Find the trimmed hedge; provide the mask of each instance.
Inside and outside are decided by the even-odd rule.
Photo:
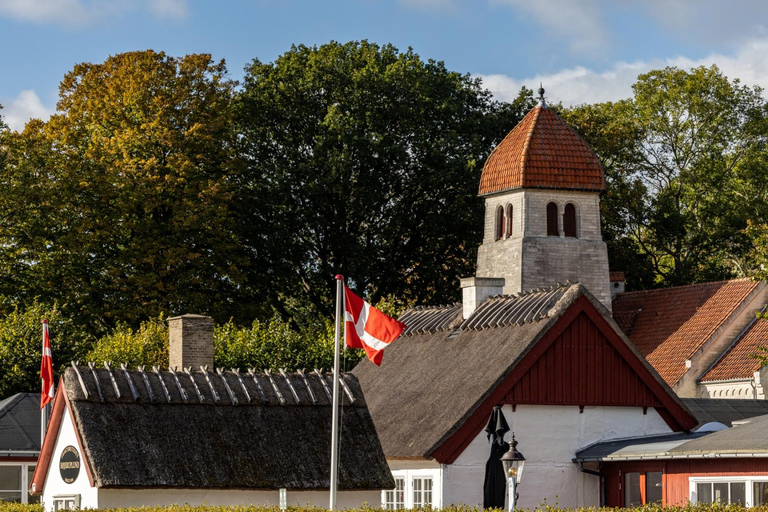
[[[113,512],[280,512],[279,507],[249,506],[203,506],[174,505],[166,507],[154,507],[103,509]],[[656,505],[649,505],[630,509],[634,512],[768,512],[768,506],[752,508],[736,505],[705,504],[697,505],[689,504],[685,506],[675,506],[663,507]],[[541,512],[616,512],[626,510],[617,508],[563,508],[553,505],[541,504],[533,510]],[[0,502],[0,512],[43,512],[43,507],[38,504],[30,505]],[[458,505],[439,509],[443,512],[484,512],[481,508]],[[287,507],[289,512],[316,512],[324,509],[309,507]],[[371,507],[364,507],[356,509],[348,509],[348,512],[379,512],[383,509]],[[427,511],[432,509],[414,509]],[[525,509],[517,509],[521,512]]]

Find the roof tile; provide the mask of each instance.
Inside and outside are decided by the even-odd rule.
[[[722,358],[714,364],[712,368],[699,380],[704,381],[714,381],[747,378],[751,378],[754,372],[760,368],[760,361],[752,357],[758,350],[758,346],[768,346],[768,319],[757,319],[746,331],[728,350]]]
[[[518,188],[538,188],[601,191],[606,187],[603,168],[598,158],[581,137],[549,108],[538,106],[529,112],[517,126],[496,147],[487,160],[482,173],[479,191],[480,195]]]
[[[669,385],[674,386],[687,371],[685,361],[692,357],[730,317],[733,313],[755,289],[759,283],[748,279],[733,280],[619,294],[613,300],[613,316],[636,347]]]

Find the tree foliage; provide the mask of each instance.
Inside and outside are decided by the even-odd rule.
[[[423,61],[412,51],[400,52],[390,45],[380,46],[364,42],[343,44],[332,43],[317,47],[296,46],[268,65],[256,60],[247,68],[242,95],[238,99],[237,120],[246,166],[243,195],[237,202],[250,213],[243,233],[259,267],[270,274],[272,300],[286,310],[285,296],[295,297],[329,313],[335,273],[349,275],[353,287],[376,300],[389,294],[422,302],[442,302],[457,297],[457,279],[474,272],[476,248],[481,237],[482,202],[475,196],[482,163],[493,146],[522,117],[530,94],[513,105],[496,104],[476,79],[447,70],[442,62]]]
[[[138,329],[133,329],[125,323],[120,323],[108,334],[99,339],[87,357],[87,361],[124,363],[131,367],[144,366],[148,367],[157,366],[167,368],[169,363],[169,339],[167,322],[163,317],[157,317],[141,323]]]
[[[21,392],[33,392],[41,389],[40,371],[42,342],[42,320],[47,319],[49,323],[49,338],[52,349],[55,374],[57,376],[69,365],[71,360],[82,360],[94,341],[92,336],[86,333],[69,318],[62,314],[56,306],[48,307],[34,300],[27,309],[13,308],[9,314],[0,317],[0,399]]]
[[[228,318],[250,304],[242,298],[242,267],[248,263],[239,251],[232,219],[233,132],[229,112],[235,84],[227,78],[224,63],[214,63],[208,55],[190,55],[180,59],[149,51],[115,55],[102,64],[79,64],[62,80],[57,113],[47,123],[33,122],[9,139],[10,167],[0,178],[2,193],[0,283],[6,293],[57,301],[83,321],[104,329],[118,321],[131,322],[163,314],[193,311]]]
[[[624,102],[575,108],[569,115],[607,164],[609,190],[606,196],[604,222],[608,237],[620,243],[612,245],[611,264],[624,263],[633,272],[637,263],[642,276],[637,284],[672,286],[731,277],[739,274],[749,242],[743,234],[748,221],[758,211],[746,205],[760,197],[759,189],[755,161],[760,160],[766,140],[765,105],[759,88],[742,86],[738,80],[730,80],[714,66],[695,68],[687,71],[672,67],[641,74],[633,87],[634,98]],[[602,115],[603,128],[597,130],[587,122],[594,111]]]

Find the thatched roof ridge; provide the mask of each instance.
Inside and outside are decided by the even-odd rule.
[[[76,365],[65,372],[63,385],[96,487],[142,488],[327,489],[330,483],[331,408],[319,374],[305,373],[317,401],[313,400],[300,373],[266,375],[235,373],[192,372],[146,371],[114,369],[100,368]],[[344,374],[344,380],[355,401],[344,396],[341,422],[339,488],[360,490],[392,488],[394,484],[359,384],[353,374]],[[256,381],[260,383],[267,400],[261,398]],[[145,375],[153,392],[153,400],[144,381]],[[130,378],[138,395],[135,400],[129,382]],[[238,375],[252,398],[249,402]],[[330,374],[324,374],[323,378],[330,384]],[[179,385],[188,397],[185,403]],[[280,402],[275,386],[285,400]],[[166,397],[161,380],[169,391]],[[289,385],[293,384],[298,403]],[[229,396],[228,386],[236,401]]]
[[[332,386],[332,373],[322,373],[318,371],[289,373],[283,372],[246,373],[233,370],[220,372],[196,370],[125,370],[107,365],[98,367],[92,363],[86,366],[74,363],[67,373],[72,377],[65,380],[70,400],[100,402],[198,404],[225,406],[272,406],[289,405],[310,406],[314,405],[329,406],[331,401],[329,396]],[[364,396],[355,378],[350,374],[341,374],[344,407],[366,407]],[[134,397],[134,390],[138,396]]]

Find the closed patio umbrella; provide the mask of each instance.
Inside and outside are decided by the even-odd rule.
[[[506,432],[510,430],[500,406],[495,406],[485,428],[491,447],[490,455],[486,465],[483,494],[483,508],[503,508],[505,504],[506,490],[506,478],[501,460],[502,455],[509,450],[509,445],[503,438]]]

